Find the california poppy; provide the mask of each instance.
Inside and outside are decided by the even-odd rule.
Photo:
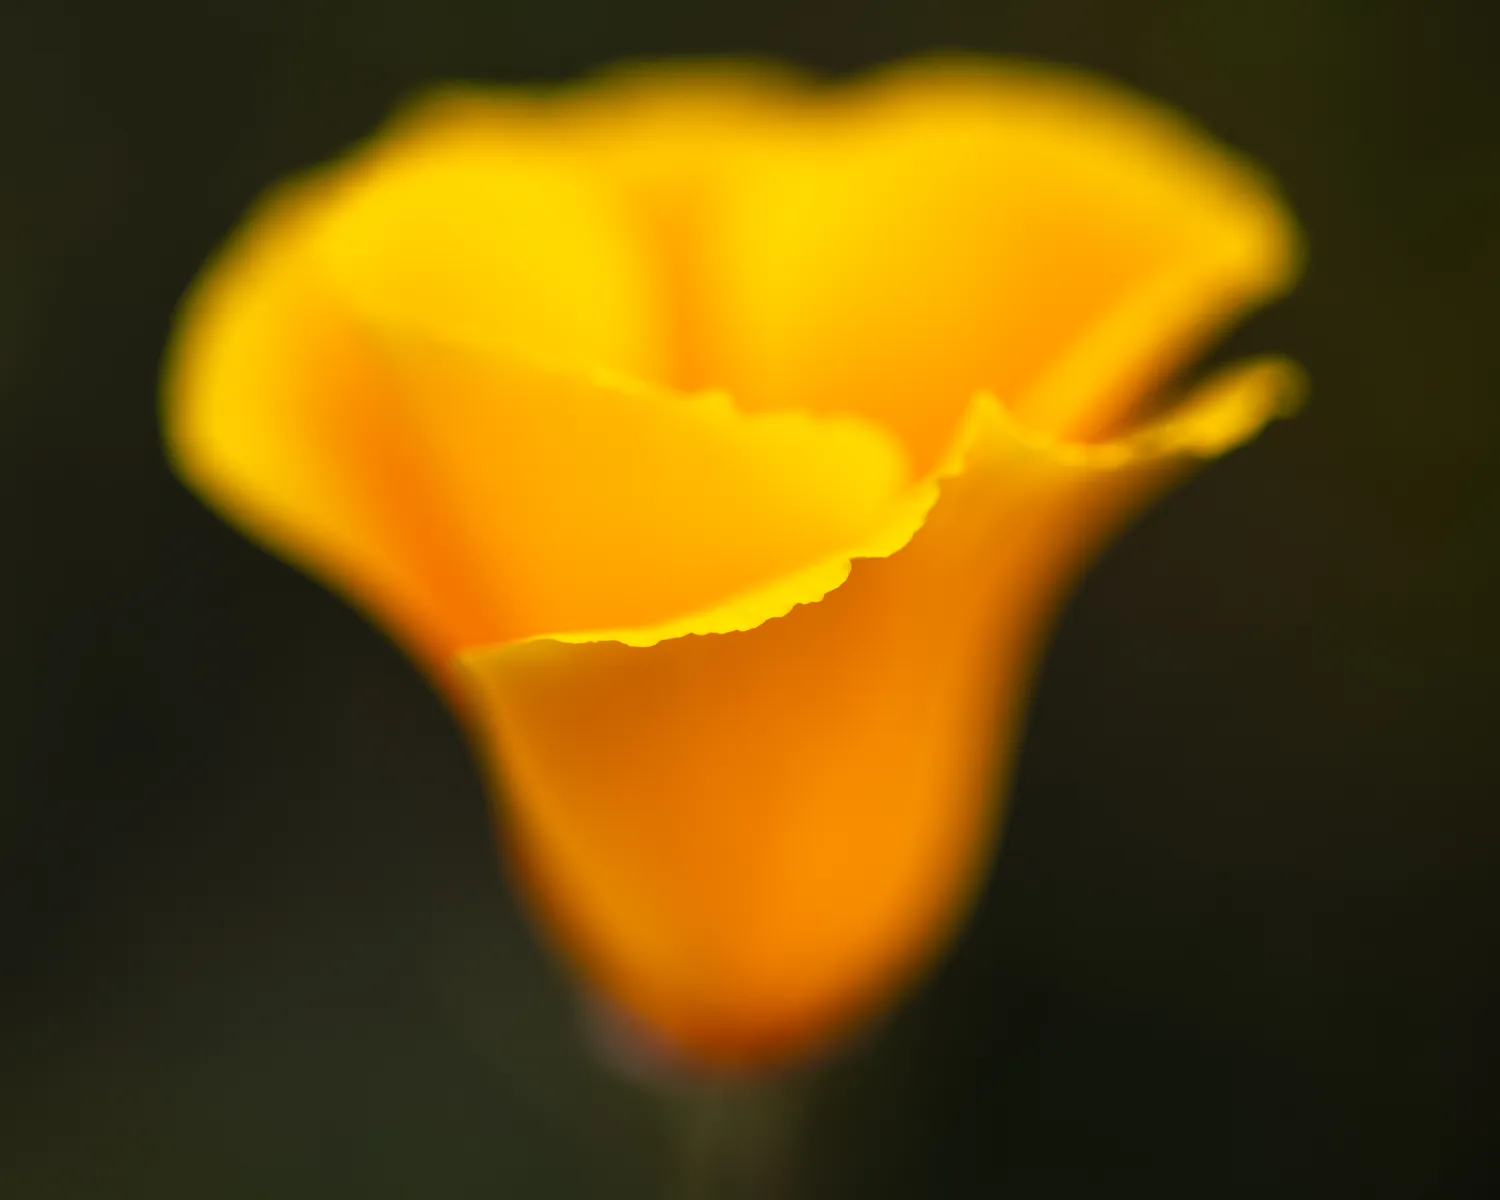
[[[996,835],[1003,775],[1051,613],[1100,541],[1187,468],[1249,438],[1290,402],[1298,372],[1278,358],[1235,365],[1188,389],[1170,381],[1231,319],[1289,286],[1299,258],[1293,223],[1263,176],[1169,112],[1085,75],[1013,63],[942,59],[826,87],[763,67],[650,67],[556,93],[454,88],[419,101],[346,159],[283,187],[259,205],[184,302],[166,373],[165,418],[172,458],[184,478],[234,522],[346,594],[411,651],[452,702],[492,770],[506,840],[538,915],[593,986],[678,1054],[716,1067],[762,1066],[820,1044],[891,998],[937,949],[963,910]]]

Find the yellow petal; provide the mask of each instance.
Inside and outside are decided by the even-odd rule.
[[[900,432],[921,469],[937,460],[973,392],[986,389],[1033,424],[1077,436],[1100,436],[1118,425],[1233,316],[1285,288],[1298,267],[1297,234],[1273,189],[1256,171],[1179,118],[1132,94],[1077,72],[960,60],[933,60],[833,89],[735,88],[736,105],[683,110],[668,101],[694,85],[671,70],[657,78],[665,103],[647,105],[651,77],[635,77],[609,138],[598,136],[585,147],[621,187],[653,179],[654,213],[670,212],[665,243],[692,328],[677,328],[674,361],[692,382],[724,387],[751,408],[859,411]],[[610,108],[600,99],[590,111],[601,125]]]
[[[856,417],[742,413],[723,395],[684,396],[598,370],[566,371],[506,352],[457,321],[439,331],[375,302],[357,312],[326,269],[327,233],[346,200],[340,191],[315,183],[287,193],[264,209],[208,275],[186,311],[169,367],[166,414],[170,444],[180,471],[236,521],[362,603],[438,671],[459,647],[553,633],[634,627],[642,641],[691,629],[742,628],[838,586],[852,547],[897,545],[920,520],[901,448],[892,436]]]
[[[626,368],[686,391],[723,386],[723,372],[713,359],[719,306],[705,248],[724,203],[758,149],[777,155],[785,140],[813,111],[814,93],[806,81],[780,66],[728,60],[717,62],[647,64],[613,70],[585,86],[550,94],[475,87],[447,87],[421,98],[398,116],[386,138],[401,149],[396,161],[428,155],[444,158],[458,151],[492,163],[549,157],[592,179],[599,195],[613,198],[646,258],[646,306],[656,319],[655,362]],[[506,275],[491,272],[491,280],[514,286]]]
[[[310,264],[345,311],[381,326],[397,326],[584,368],[602,368],[658,379],[667,336],[657,304],[655,266],[628,209],[576,156],[544,140],[511,137],[499,146],[455,120],[411,130],[399,126],[326,177],[324,204],[305,232]]]
[[[963,907],[992,839],[998,808],[991,770],[1008,759],[1042,633],[1061,589],[1107,532],[1189,464],[1255,434],[1295,385],[1295,371],[1274,360],[1241,367],[1207,384],[1165,420],[1115,442],[1085,445],[1038,435],[986,397],[970,413],[966,458],[911,544],[889,557],[860,560],[843,588],[744,633],[670,639],[644,650],[612,641],[577,644],[543,639],[466,653],[473,731],[504,782],[503,819],[541,914],[589,977],[647,1028],[688,1056],[728,1066],[758,1065],[817,1043],[889,996],[935,949]]]
[[[584,313],[609,315],[620,334],[612,340],[591,329],[558,340],[567,361],[611,366],[683,389],[721,388],[749,409],[859,412],[898,432],[921,471],[937,462],[975,390],[988,390],[1034,426],[1096,438],[1119,426],[1237,314],[1286,288],[1299,267],[1299,235],[1269,181],[1180,117],[1126,90],[1078,72],[1025,64],[939,57],[842,85],[820,87],[784,71],[743,63],[642,66],[554,96],[479,89],[446,90],[407,111],[363,174],[378,181],[355,223],[341,215],[339,233],[357,244],[348,295],[394,297],[421,318],[446,327],[482,324],[505,345],[552,345],[507,316],[519,301],[565,332],[566,289],[581,289]],[[593,217],[610,235],[579,243],[594,269],[581,272],[526,250],[515,264],[512,229],[533,230],[539,246],[552,246],[555,221],[535,215],[564,192],[563,213],[584,207],[585,180],[607,201]],[[447,272],[473,246],[483,267],[465,276],[457,304],[435,303],[405,276]],[[362,268],[357,260],[406,218],[416,225],[409,249]],[[451,222],[422,222],[457,185],[481,199],[461,204]],[[549,181],[535,202],[497,199],[536,174]]]

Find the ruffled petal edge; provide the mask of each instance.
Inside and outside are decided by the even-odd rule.
[[[1282,356],[1267,355],[1228,366],[1195,387],[1188,399],[1159,417],[1119,437],[1097,442],[1073,440],[1028,426],[989,393],[976,394],[942,464],[907,493],[889,519],[860,541],[827,557],[718,604],[652,624],[634,627],[544,633],[514,642],[467,648],[457,655],[461,666],[477,664],[494,652],[525,642],[550,641],[568,644],[614,642],[643,649],[673,638],[747,631],[789,613],[795,606],[818,602],[846,582],[855,559],[890,557],[903,549],[920,530],[939,497],[944,481],[965,473],[979,457],[991,458],[1004,451],[1088,475],[1114,472],[1176,459],[1192,461],[1216,457],[1252,439],[1272,420],[1297,411],[1307,386],[1302,368]]]

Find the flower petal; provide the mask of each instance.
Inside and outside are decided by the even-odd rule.
[[[431,666],[442,668],[461,646],[589,629],[730,628],[756,623],[838,585],[850,546],[890,547],[920,521],[901,446],[888,433],[856,417],[741,413],[722,395],[683,396],[600,371],[564,371],[507,353],[456,324],[450,337],[374,305],[352,315],[339,281],[327,283],[324,234],[331,193],[317,184],[292,190],[268,205],[208,275],[187,310],[169,365],[166,412],[170,444],[180,471],[229,515],[369,608]]]
[[[725,389],[748,409],[859,412],[900,433],[920,472],[937,462],[975,390],[988,390],[1033,424],[1081,438],[1109,434],[1239,312],[1283,290],[1299,268],[1298,233],[1268,180],[1175,114],[1083,72],[942,57],[826,88],[773,68],[737,62],[638,67],[550,97],[482,89],[444,90],[401,116],[364,174],[378,181],[361,209],[370,222],[339,220],[350,297],[385,296],[434,322],[481,322],[508,346],[540,344],[509,309],[534,309],[559,330],[573,274],[516,257],[511,229],[532,227],[554,193],[591,180],[593,200],[606,196],[608,239],[580,243],[579,254],[608,265],[583,312],[610,312],[615,341],[588,330],[558,342],[570,362],[613,367],[682,389]],[[422,274],[461,258],[472,244],[482,268],[460,276],[461,310],[431,302]],[[402,219],[418,230],[409,253],[360,261]],[[458,180],[477,198],[450,220],[428,221]],[[550,180],[545,190],[511,187],[536,175]],[[583,203],[565,193],[564,214]]]
[[[336,300],[350,313],[381,326],[398,326],[583,368],[603,368],[654,379],[661,376],[668,335],[658,302],[655,265],[627,206],[574,154],[543,138],[482,136],[463,121],[398,122],[390,132],[324,175],[324,205],[307,230],[308,252]]]
[[[389,139],[445,158],[457,148],[495,164],[549,155],[592,179],[600,195],[611,197],[630,224],[635,241],[644,255],[649,308],[657,322],[659,359],[627,369],[685,391],[721,386],[726,381],[712,355],[719,340],[714,331],[718,304],[704,251],[716,214],[758,147],[774,156],[792,129],[807,117],[813,92],[807,82],[782,66],[744,61],[724,61],[648,64],[612,70],[580,88],[569,88],[552,95],[477,87],[447,87],[422,97],[395,118]],[[500,273],[491,273],[491,287],[526,286]]]
[[[843,588],[746,632],[668,640],[644,650],[609,640],[575,645],[544,639],[465,653],[474,734],[507,784],[503,816],[544,918],[601,989],[667,1042],[695,1059],[731,1066],[758,1064],[813,1044],[889,995],[935,948],[964,905],[996,827],[993,760],[1009,758],[1039,640],[1063,586],[1106,532],[1192,463],[1253,435],[1284,404],[1295,370],[1271,360],[1242,367],[1211,381],[1162,422],[1114,443],[1083,445],[1037,435],[987,397],[974,402],[965,459],[911,544],[889,557],[858,561]]]
[[[1298,267],[1297,231],[1262,175],[1180,119],[1121,89],[1066,71],[938,60],[835,90],[783,135],[747,145],[739,175],[723,188],[701,238],[703,290],[719,313],[709,326],[714,379],[751,407],[859,411],[900,432],[920,470],[942,452],[971,394],[987,389],[1032,424],[1078,437],[1100,437],[1118,426],[1230,318],[1285,288]]]

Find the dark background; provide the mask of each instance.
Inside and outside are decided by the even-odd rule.
[[[1485,4],[1438,0],[922,0],[855,3],[549,0],[197,3],[0,0],[0,1105],[0,1195],[26,1200],[84,1197],[645,1197],[663,1194],[669,1129],[649,1096],[597,1064],[578,1032],[569,986],[528,932],[497,867],[478,779],[440,704],[394,650],[332,597],[222,526],[166,473],[153,408],[160,351],[180,291],[259,188],[368,132],[409,89],[440,79],[563,80],[619,57],[750,50],[840,73],[925,48],[956,47],[1048,57],[1098,68],[1184,108],[1277,173],[1310,233],[1311,273],[1291,300],[1247,326],[1237,345],[1291,351],[1314,375],[1313,405],[1176,493],[1111,550],[1067,609],[1040,681],[1002,859],[966,939],[893,1019],[825,1072],[812,1091],[797,1180],[801,1197],[1456,1197],[1500,1195],[1500,781],[1495,749],[1500,437],[1497,30]]]

